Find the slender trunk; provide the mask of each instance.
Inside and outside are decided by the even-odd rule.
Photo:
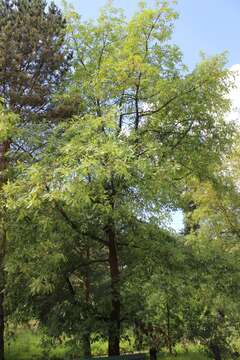
[[[149,354],[150,360],[157,360],[157,349],[153,347],[151,347],[149,351]]]
[[[139,106],[139,95],[141,79],[142,75],[140,71],[138,78],[138,82],[136,86],[135,101],[135,120],[134,127],[136,131],[138,130],[139,126],[140,119]]]
[[[120,355],[120,312],[121,308],[120,297],[120,291],[119,286],[120,288],[119,279],[120,275],[119,268],[118,258],[116,246],[115,232],[113,227],[114,226],[110,225],[107,230],[107,235],[109,247],[109,261],[111,281],[111,304],[110,321],[109,332],[108,355],[111,356],[115,356]]]
[[[90,333],[85,333],[82,338],[83,346],[83,350],[84,358],[88,359],[92,357],[91,350]]]
[[[140,327],[137,321],[135,324],[135,345],[136,349],[138,352],[142,350],[143,346],[143,335]]]
[[[90,358],[92,357],[91,348],[91,332],[89,328],[87,328],[86,331],[83,336],[83,347],[84,357],[86,358]],[[90,272],[89,265],[86,267],[85,280],[85,300],[88,307],[90,304],[90,290],[91,292],[90,285]],[[89,263],[90,261],[90,249],[89,245],[87,245],[86,256],[87,262]]]
[[[0,229],[0,360],[4,360],[4,327],[5,323],[4,314],[4,302],[5,280],[4,267],[4,263],[6,248],[6,231],[4,221],[5,223],[5,219],[4,213],[5,209],[2,207],[0,215],[1,216],[0,223],[1,228]],[[0,144],[0,192],[3,186],[6,181],[6,176],[5,171],[7,167],[7,159],[6,155],[8,151],[11,143],[7,140]]]
[[[210,348],[213,354],[215,360],[222,360],[221,352],[220,347],[216,344],[212,344],[211,343]]]
[[[170,310],[168,302],[167,302],[166,306],[167,314],[167,344],[169,353],[172,355],[173,351],[172,353],[172,341],[171,336],[170,319]]]

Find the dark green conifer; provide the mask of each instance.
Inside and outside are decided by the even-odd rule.
[[[0,98],[2,98],[7,109],[18,114],[20,121],[19,126],[30,125],[33,120],[39,120],[47,116],[52,111],[51,100],[52,95],[57,91],[69,64],[69,57],[64,43],[65,39],[65,21],[59,9],[52,2],[49,7],[46,0],[0,0]],[[0,248],[0,360],[4,360],[4,293],[5,289],[4,278],[4,264],[6,237],[6,233],[4,223],[4,211],[1,211]],[[7,155],[12,145],[12,139],[5,139],[0,145],[0,191],[6,180],[5,172],[10,167]]]

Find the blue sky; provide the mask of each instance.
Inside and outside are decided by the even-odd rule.
[[[181,49],[184,55],[184,61],[191,69],[199,59],[199,52],[202,50],[209,55],[211,55],[228,50],[229,65],[240,63],[240,0],[179,0],[177,7],[180,16],[176,24],[173,40]],[[107,2],[104,0],[71,0],[70,3],[73,4],[80,14],[85,18],[93,18],[97,16],[99,9]],[[115,5],[124,9],[128,17],[137,10],[138,0],[115,0]],[[154,0],[149,0],[146,2],[150,5],[154,4]],[[61,0],[56,0],[57,5],[61,3]]]

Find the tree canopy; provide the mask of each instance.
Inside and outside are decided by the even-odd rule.
[[[191,341],[199,341],[211,351],[216,360],[232,351],[239,325],[238,318],[233,316],[237,308],[238,286],[239,195],[238,186],[238,149],[235,124],[226,121],[226,115],[231,106],[228,95],[233,83],[231,73],[227,70],[225,56],[203,57],[194,70],[190,71],[184,66],[180,49],[170,41],[177,14],[168,1],[159,1],[153,9],[141,2],[139,10],[130,20],[121,11],[110,6],[103,8],[97,20],[84,22],[73,9],[66,6],[64,20],[59,10],[52,4],[46,13],[45,1],[24,1],[3,2],[0,8],[2,13],[0,43],[6,44],[6,39],[10,38],[11,61],[5,66],[0,85],[5,107],[22,116],[23,122],[18,127],[19,115],[9,115],[3,123],[3,141],[10,139],[12,144],[18,144],[21,155],[1,189],[2,206],[7,237],[5,266],[7,295],[5,305],[11,319],[23,322],[35,318],[54,339],[64,335],[77,347],[81,342],[86,357],[91,356],[91,344],[97,336],[108,340],[108,355],[120,355],[120,340],[130,329],[134,334],[138,351],[148,345],[152,359],[164,345],[173,353],[175,344],[185,338]],[[186,224],[184,234],[177,234],[166,228],[166,218],[177,208],[185,213]],[[11,34],[16,25],[19,37],[13,38]],[[6,56],[2,55],[0,61],[6,65]],[[26,23],[30,26],[20,31]]]

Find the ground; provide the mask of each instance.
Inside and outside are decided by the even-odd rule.
[[[6,345],[6,360],[45,360],[49,357],[49,359],[54,360],[69,360],[74,358],[68,356],[68,349],[62,345],[59,345],[55,348],[51,350],[49,355],[47,356],[48,348],[45,346],[41,346],[41,339],[39,334],[26,329],[19,331],[18,332],[17,336],[8,341]],[[188,352],[178,349],[178,353],[177,357],[164,354],[159,355],[159,359],[170,360],[207,360],[208,358],[200,351],[195,347],[191,347]],[[106,351],[106,344],[102,343],[95,343],[93,347],[93,352],[101,354]],[[123,348],[127,348],[127,343],[123,344]],[[46,352],[44,356],[44,348]]]

